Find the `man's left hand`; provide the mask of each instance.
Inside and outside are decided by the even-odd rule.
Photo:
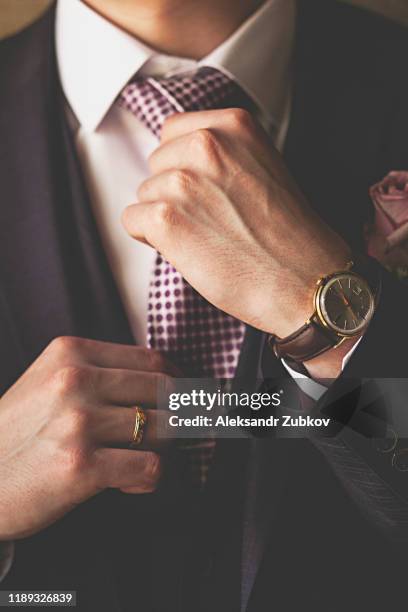
[[[141,184],[138,191],[139,202],[124,211],[123,224],[130,235],[151,245],[169,261],[198,292],[220,309],[261,330],[284,337],[303,325],[313,311],[312,299],[317,279],[342,268],[350,257],[350,249],[341,238],[320,219],[308,204],[290,175],[281,157],[266,135],[246,111],[240,108],[173,115],[164,124],[161,143],[148,160],[153,175]]]

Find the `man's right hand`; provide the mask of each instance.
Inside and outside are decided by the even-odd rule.
[[[160,474],[160,460],[152,433],[159,412],[148,409],[148,421],[142,450],[129,450],[135,419],[135,405],[155,407],[157,386],[161,380],[177,374],[175,368],[165,361],[161,354],[144,348],[111,344],[63,336],[53,341],[33,364],[0,400],[0,542],[27,536],[41,530],[87,499],[104,489],[111,487],[134,493],[146,493],[155,490]]]

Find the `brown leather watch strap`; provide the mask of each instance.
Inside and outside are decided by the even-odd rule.
[[[279,338],[275,336],[270,336],[268,340],[270,346],[273,350],[278,358],[288,358],[298,362],[303,362],[315,358],[329,349],[339,344],[339,338],[337,334],[329,329],[323,327],[315,314],[311,319],[304,325],[291,335],[284,338]]]

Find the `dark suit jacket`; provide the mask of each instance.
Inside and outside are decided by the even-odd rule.
[[[333,440],[237,440],[219,443],[206,495],[200,498],[169,483],[153,496],[131,497],[112,491],[101,494],[46,530],[17,544],[15,561],[2,589],[77,589],[79,609],[115,612],[120,610],[258,612],[274,609],[353,610],[383,609],[400,601],[404,586],[407,474],[396,470],[390,454],[378,452],[366,435],[374,423],[399,422],[402,440],[408,337],[408,293],[406,287],[384,275],[383,295],[375,319],[343,374],[316,408],[347,424]],[[74,335],[127,343],[133,340],[99,240],[63,110],[63,100],[56,69],[53,30],[54,13],[51,9],[41,20],[21,34],[0,43],[0,340],[0,392],[7,389],[55,336]],[[293,107],[285,154],[289,167],[316,210],[355,247],[363,249],[363,225],[372,213],[367,188],[390,170],[408,167],[408,87],[404,70],[408,49],[407,33],[403,28],[331,0],[299,0]],[[255,380],[262,350],[262,333],[248,328],[238,373],[248,381]],[[285,377],[281,365],[268,354],[264,360],[265,377]],[[401,377],[391,387],[373,377]],[[362,385],[363,377],[375,385]]]

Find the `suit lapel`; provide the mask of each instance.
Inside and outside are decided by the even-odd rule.
[[[0,289],[1,325],[5,325],[9,343],[5,348],[14,366],[0,386],[6,387],[38,354],[54,337],[62,335],[85,335],[108,340],[131,341],[131,335],[95,229],[70,136],[66,125],[54,56],[54,11],[50,10],[46,16],[15,41],[11,41],[7,71],[3,84],[0,124],[2,136],[0,143],[2,202],[0,213],[2,236],[0,247],[1,285]]]
[[[270,543],[271,530],[275,522],[278,503],[287,479],[288,455],[290,446],[287,439],[256,439],[251,441],[251,447],[248,462],[248,473],[244,512],[242,556],[241,565],[241,612],[245,612],[266,549]]]

